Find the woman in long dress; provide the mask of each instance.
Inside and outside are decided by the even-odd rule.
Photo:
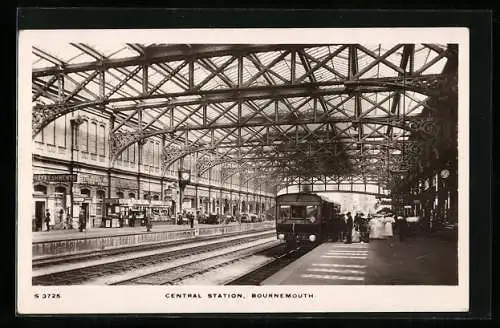
[[[371,220],[370,221],[370,239],[379,239],[383,238],[383,223],[380,218],[376,218],[376,217]]]
[[[393,226],[392,226],[395,221],[393,217],[391,216],[389,216],[384,218],[384,236],[387,237],[392,238],[393,236]]]

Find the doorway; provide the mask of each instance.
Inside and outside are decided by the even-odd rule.
[[[89,203],[82,203],[81,208],[81,210],[85,219],[85,229],[87,229],[89,221]]]
[[[45,209],[45,201],[35,201],[35,231],[40,231],[42,230],[42,226]]]

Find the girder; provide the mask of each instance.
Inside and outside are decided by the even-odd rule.
[[[286,49],[292,49],[298,46],[293,45],[254,45],[250,44],[232,45],[225,45],[155,45],[143,48],[144,55],[125,58],[104,60],[96,62],[88,62],[76,64],[70,64],[64,65],[60,61],[55,64],[60,66],[39,68],[33,69],[33,76],[38,77],[52,75],[56,73],[68,73],[83,72],[96,69],[101,67],[105,69],[132,66],[146,64],[153,64],[165,62],[184,60],[187,58],[197,59],[231,55],[238,55],[242,56],[251,53],[274,51]],[[311,45],[316,47],[319,45]]]
[[[55,66],[33,68],[33,137],[49,123],[62,116],[77,110],[91,110],[113,115],[115,122],[109,138],[111,163],[130,145],[161,135],[166,144],[163,150],[162,165],[164,172],[176,161],[190,154],[202,155],[197,163],[199,175],[215,165],[239,164],[223,174],[225,179],[238,172],[249,174],[248,179],[301,177],[312,180],[315,176],[352,177],[379,182],[401,172],[418,172],[429,158],[439,157],[441,149],[455,146],[448,137],[455,130],[448,122],[456,107],[457,77],[456,63],[457,50],[455,46],[398,44],[386,48],[355,44],[333,45],[153,45],[127,44],[138,56],[116,58],[85,44],[70,44],[75,48],[94,58],[94,62],[70,63],[42,49],[34,48],[32,52]],[[257,166],[269,168],[270,172],[256,171]]]

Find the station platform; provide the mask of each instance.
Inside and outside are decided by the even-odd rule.
[[[235,223],[214,225],[206,224],[195,224],[193,229],[190,225],[156,224],[153,223],[153,227],[149,233],[144,226],[133,227],[113,228],[94,228],[81,232],[77,229],[67,230],[60,230],[37,232],[33,232],[32,243],[32,255],[33,259],[43,259],[56,257],[66,255],[82,255],[94,252],[146,245],[152,245],[162,243],[205,237],[222,236],[228,234],[240,233],[270,229],[274,229],[274,221],[264,221],[266,222],[246,223]]]
[[[134,227],[110,228],[92,228],[81,232],[77,229],[41,231],[33,232],[32,237],[32,243],[41,242],[65,240],[73,239],[86,238],[103,237],[147,233],[146,226],[136,226]],[[157,232],[174,231],[187,230],[191,229],[189,224],[177,225],[165,223],[153,223],[153,227],[150,232]],[[197,228],[213,228],[221,225],[205,224],[198,224]],[[239,225],[237,223],[233,222],[225,226]]]
[[[458,262],[456,232],[444,231],[424,236],[414,236],[403,241],[392,239],[373,240],[368,243],[355,243],[349,244],[328,242],[320,245],[313,250],[262,282],[261,285],[458,285]]]

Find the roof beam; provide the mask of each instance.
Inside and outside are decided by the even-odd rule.
[[[215,57],[220,56],[229,56],[246,55],[252,53],[275,51],[290,49],[301,48],[308,45],[284,45],[280,44],[268,45],[261,45],[243,44],[239,45],[223,44],[217,45],[193,45],[189,48],[178,45],[170,46],[165,46],[147,47],[143,48],[144,55],[130,57],[117,59],[104,59],[106,60],[74,64],[68,64],[61,67],[51,67],[35,68],[31,71],[34,77],[38,77],[52,75],[60,72],[67,73],[82,72],[92,70],[96,70],[99,66],[104,69],[160,63],[165,62],[185,60],[187,58],[195,59]],[[56,62],[51,58],[53,63],[57,65],[62,65],[62,62]],[[323,45],[318,44],[308,46],[312,47],[318,47]]]

